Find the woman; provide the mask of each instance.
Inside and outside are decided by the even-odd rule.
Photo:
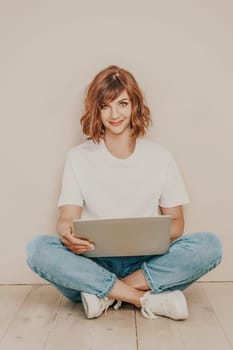
[[[183,181],[172,155],[160,145],[143,137],[151,121],[149,108],[145,104],[139,86],[131,73],[116,66],[110,66],[99,73],[90,84],[85,101],[85,113],[81,119],[83,133],[88,136],[88,140],[68,152],[64,170],[62,188],[59,200],[60,215],[57,224],[57,231],[60,238],[52,236],[42,236],[34,238],[28,245],[27,261],[32,270],[55,286],[61,293],[74,302],[82,300],[85,313],[88,318],[98,317],[116,301],[115,309],[123,302],[128,302],[140,308],[144,317],[152,319],[159,315],[175,319],[186,319],[188,315],[187,303],[182,291],[195,281],[219,264],[222,256],[221,244],[216,235],[206,232],[183,235],[184,222],[182,206],[188,202],[188,198]],[[146,256],[87,258],[82,254],[94,248],[94,244],[73,236],[72,220],[88,217],[97,218],[152,216],[159,214],[172,216],[170,251],[164,255]]]

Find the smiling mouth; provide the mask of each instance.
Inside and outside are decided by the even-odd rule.
[[[124,121],[122,120],[120,121],[115,122],[111,122],[109,123],[113,126],[117,126],[122,125],[120,124]]]

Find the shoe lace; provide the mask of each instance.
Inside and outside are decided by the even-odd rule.
[[[152,320],[152,319],[156,319],[159,317],[157,316],[153,313],[151,309],[148,305],[144,305],[143,307],[142,305],[141,311],[142,315],[146,318]]]
[[[122,303],[120,300],[118,301],[117,302],[114,306],[114,308],[113,306],[114,310],[117,310],[121,307]]]
[[[113,303],[113,299],[109,299],[108,297],[105,297],[104,300],[106,304],[105,307],[105,312],[104,310],[105,317],[109,308]]]

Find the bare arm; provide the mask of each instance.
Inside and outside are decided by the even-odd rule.
[[[60,214],[57,223],[56,228],[58,235],[62,237],[63,232],[72,224],[72,221],[77,219],[77,220],[81,218],[82,211],[82,207],[75,205],[65,205],[61,207],[60,208]]]
[[[65,205],[60,208],[60,214],[56,227],[58,235],[61,237],[61,241],[66,248],[77,254],[82,254],[86,252],[94,249],[94,248],[93,244],[89,243],[89,241],[81,239],[74,237],[73,230],[72,221],[80,219],[82,213],[82,209],[80,206],[72,205]]]
[[[184,231],[184,219],[182,206],[175,206],[177,207],[168,208],[164,208],[160,207],[161,214],[164,215],[171,215],[172,219],[171,230],[171,241],[172,241],[182,236]]]

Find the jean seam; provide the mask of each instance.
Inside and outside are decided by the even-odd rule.
[[[166,285],[165,289],[169,289],[169,288],[177,286],[178,287],[184,284],[185,284],[193,282],[197,280],[204,275],[210,271],[218,265],[219,264],[215,263],[210,265],[208,269],[204,269],[200,270],[194,275],[190,277],[180,281],[178,283],[168,284]],[[164,290],[164,288],[162,285],[162,290]]]
[[[156,284],[151,277],[149,272],[148,271],[147,267],[145,262],[144,262],[141,267],[141,268],[143,271],[146,279],[148,283],[151,290],[154,291],[158,291],[159,293],[159,287],[156,286]]]
[[[27,263],[31,269],[35,272],[41,277],[45,279],[49,282],[57,284],[57,285],[62,287],[71,289],[76,290],[76,289],[70,286],[65,283],[58,280],[51,275],[46,274],[48,273],[43,272],[35,267],[29,264],[28,260]]]
[[[106,296],[113,287],[117,279],[117,276],[113,274],[112,275],[112,281],[111,281],[109,286],[105,292],[99,293],[95,295],[99,298],[102,298]]]
[[[145,262],[144,264],[143,262],[142,269],[144,272],[147,279],[148,283],[152,290],[153,291],[157,292],[161,292],[172,287],[178,287],[181,285],[186,284],[193,281],[194,282],[195,281],[205,274],[210,271],[218,265],[221,261],[221,256],[220,258],[211,264],[209,265],[208,269],[204,269],[200,270],[196,274],[176,283],[167,284],[166,286],[161,285],[160,288],[157,284],[151,277]]]
[[[41,277],[45,279],[52,284],[54,283],[58,285],[59,286],[70,289],[76,290],[80,292],[83,292],[80,290],[78,290],[71,286],[66,284],[66,283],[58,281],[57,279],[50,275],[39,270],[35,267],[34,267],[27,261],[28,266]],[[102,298],[108,294],[108,293],[112,288],[115,283],[116,279],[117,279],[116,275],[115,275],[111,273],[111,279],[110,284],[106,291],[97,294],[95,295],[99,298]]]

